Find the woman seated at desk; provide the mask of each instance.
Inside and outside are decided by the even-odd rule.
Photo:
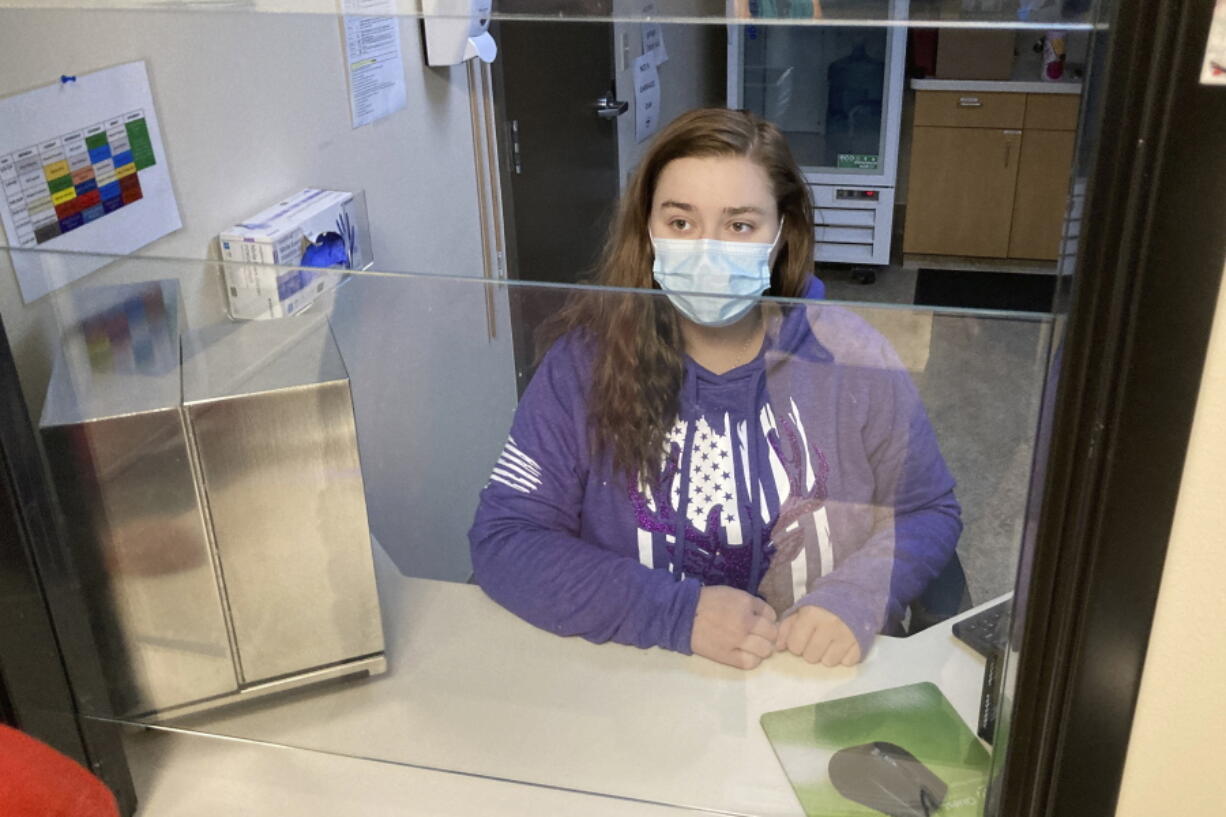
[[[913,383],[886,340],[852,312],[828,305],[762,304],[757,295],[801,298],[813,281],[812,207],[807,186],[778,129],[748,113],[709,108],[681,115],[657,136],[626,190],[594,282],[611,288],[663,289],[664,298],[641,292],[578,291],[542,334],[544,357],[517,410],[508,440],[481,498],[470,536],[475,579],[493,599],[533,624],[562,635],[678,650],[749,670],[781,649],[830,666],[857,664],[879,632],[898,632],[906,607],[949,562],[962,527],[953,483]]]

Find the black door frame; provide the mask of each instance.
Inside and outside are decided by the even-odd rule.
[[[0,319],[0,720],[46,743],[90,769],[113,791],[123,815],[131,815],[136,809],[135,791],[117,725],[82,718],[82,711],[106,712],[108,696],[101,670],[101,662],[78,583],[57,522],[60,518],[18,379],[14,358]],[[54,606],[61,626],[57,628],[50,612]]]
[[[1026,597],[999,812],[1010,817],[1108,817],[1115,812],[1173,516],[1226,254],[1220,206],[1226,199],[1226,159],[1220,145],[1226,130],[1226,88],[1198,84],[1213,0],[1120,0],[1109,30],[1108,66],[1098,138],[1055,401],[1040,515],[1033,551],[1022,555]]]

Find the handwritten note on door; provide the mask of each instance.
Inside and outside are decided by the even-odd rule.
[[[659,75],[654,55],[650,51],[634,60],[635,122],[636,141],[642,143],[659,130],[659,119],[661,94]]]

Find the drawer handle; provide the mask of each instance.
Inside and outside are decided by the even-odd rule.
[[[959,107],[969,108],[982,107],[982,103],[978,97],[960,97],[958,103]]]

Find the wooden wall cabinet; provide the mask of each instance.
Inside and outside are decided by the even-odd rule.
[[[1054,260],[1058,255],[1073,156],[1079,99],[1077,95],[1001,92],[917,91],[904,236],[905,253],[1042,260]]]

